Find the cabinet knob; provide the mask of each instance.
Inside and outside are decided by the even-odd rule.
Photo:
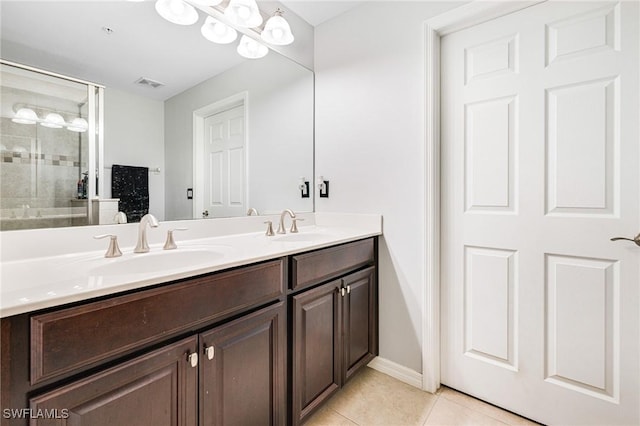
[[[215,350],[214,346],[207,346],[209,347],[205,347],[205,352],[208,359],[208,360],[212,360],[214,358]]]
[[[198,354],[196,353],[192,353],[188,355],[187,359],[191,366],[192,367],[196,367],[198,364]]]
[[[343,297],[345,296],[345,292],[346,290],[343,286],[340,290],[342,298]]]
[[[350,294],[351,290],[350,286],[349,284],[346,288],[347,290],[347,294]]]

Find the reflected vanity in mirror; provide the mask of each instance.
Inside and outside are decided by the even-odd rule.
[[[55,191],[56,205],[77,213],[96,195],[101,199],[111,199],[111,176],[114,164],[148,168],[149,212],[161,220],[209,217],[245,216],[251,208],[262,214],[277,213],[286,207],[298,211],[313,211],[313,195],[304,198],[300,182],[313,181],[313,72],[274,51],[263,58],[252,60],[241,58],[236,51],[236,43],[225,45],[211,43],[199,33],[207,15],[200,10],[198,22],[191,26],[174,25],[161,18],[154,9],[154,2],[2,1],[2,59],[104,86],[103,126],[96,125],[96,130],[104,139],[104,149],[101,153],[98,135],[91,144],[87,132],[72,132],[75,141],[64,144],[44,135],[47,129],[40,124],[29,127],[35,132],[20,150],[19,157],[26,155],[22,171],[14,175],[7,162],[1,162],[3,182],[28,180],[15,194],[3,190],[0,196],[3,224],[2,229],[19,229],[25,226],[4,226],[4,218],[24,214],[25,205],[38,206]],[[41,115],[54,107],[45,106],[42,95],[34,101],[13,100],[2,108],[2,158],[15,158],[14,143],[6,129],[22,105],[42,105],[37,113]],[[62,110],[66,123],[73,121],[71,112],[88,119],[81,100],[72,96]],[[98,222],[90,216],[82,220],[51,222],[31,220],[33,227],[68,226]],[[42,154],[51,155],[49,168],[65,169],[63,175],[43,171]],[[87,181],[87,194],[78,199],[78,188]],[[95,147],[96,155],[89,166],[89,147]],[[66,145],[73,146],[77,152],[66,153]],[[38,211],[30,211],[27,215],[36,216]]]

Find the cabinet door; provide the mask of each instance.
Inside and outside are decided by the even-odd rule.
[[[376,355],[378,351],[377,336],[377,296],[375,278],[375,268],[369,268],[343,278],[343,286],[346,290],[343,307],[343,322],[342,327],[344,339],[343,344],[343,383],[362,367],[368,364]]]
[[[285,405],[286,401],[285,387],[286,349],[286,312],[284,301],[275,305],[245,316],[200,335],[200,339],[203,357],[201,364],[200,389],[200,425],[284,425],[286,421]]]
[[[195,426],[197,422],[197,365],[193,366],[189,355],[197,352],[197,340],[194,336],[119,365],[31,399],[30,404],[32,418],[29,424],[38,426],[68,424],[90,426],[136,425],[137,426]]]
[[[293,350],[292,370],[293,396],[293,423],[298,424],[319,406],[341,387],[341,340],[340,331],[342,299],[340,291],[341,281],[337,280],[297,295],[292,298]]]

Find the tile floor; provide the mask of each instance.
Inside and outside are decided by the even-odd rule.
[[[538,425],[526,419],[450,389],[442,387],[437,394],[427,393],[384,374],[367,367],[330,400],[323,408],[311,417],[305,426],[358,426],[381,425],[387,426],[476,425]]]

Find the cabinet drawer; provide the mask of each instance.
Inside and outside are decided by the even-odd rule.
[[[161,287],[49,313],[32,316],[30,320],[31,336],[31,362],[30,373],[31,385],[62,375],[85,369],[148,344],[240,312],[245,309],[273,300],[284,294],[284,260],[273,261],[232,271],[208,275]]]
[[[292,270],[291,289],[296,290],[303,288],[337,277],[357,268],[365,265],[372,264],[375,258],[375,252],[374,239],[368,239],[316,251],[292,257]]]

